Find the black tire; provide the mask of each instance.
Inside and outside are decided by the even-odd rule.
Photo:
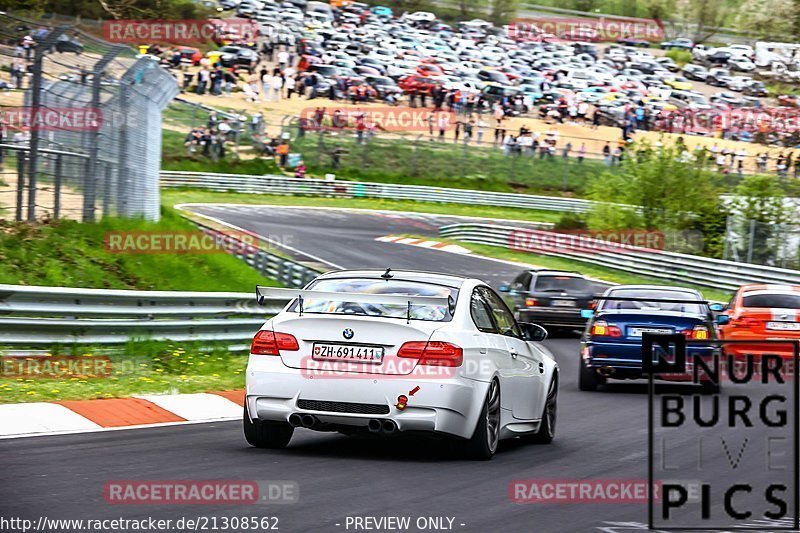
[[[260,448],[279,449],[285,448],[289,442],[293,434],[294,429],[289,423],[281,422],[251,421],[245,406],[243,414],[243,428],[246,441],[252,446]]]
[[[550,384],[542,416],[542,421],[538,431],[534,434],[530,436],[530,441],[539,444],[550,444],[555,437],[555,433],[557,417],[558,376],[558,374],[555,374]]]
[[[598,386],[605,383],[605,378],[598,375],[594,369],[586,367],[584,360],[582,357],[580,361],[579,380],[579,389],[582,391],[597,391]]]
[[[500,421],[500,388],[497,380],[493,380],[491,384],[482,408],[481,413],[474,432],[472,436],[467,442],[465,448],[468,457],[477,460],[490,460],[496,452],[499,441]]]

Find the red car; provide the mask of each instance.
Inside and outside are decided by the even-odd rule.
[[[199,65],[200,61],[203,57],[202,53],[199,49],[192,47],[182,46],[177,49],[181,55],[182,61],[190,61],[192,65]]]
[[[778,95],[778,101],[779,105],[789,107],[796,107],[800,106],[800,97],[797,95]]]
[[[445,75],[441,68],[437,65],[429,63],[420,63],[417,68],[417,75],[425,77],[436,76],[440,76]]]
[[[401,89],[406,93],[413,93],[430,95],[435,87],[440,85],[437,81],[431,78],[417,75],[412,75],[401,78],[398,84]]]
[[[752,354],[757,358],[765,354],[776,354],[787,359],[793,357],[793,347],[789,344],[777,344],[757,343],[761,340],[778,339],[800,340],[800,286],[769,284],[754,284],[740,287],[717,320],[721,340],[752,340],[754,344],[728,344],[723,347],[725,354],[737,357]]]

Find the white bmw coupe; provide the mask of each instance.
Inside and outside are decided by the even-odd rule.
[[[304,290],[257,287],[259,304],[268,299],[291,300],[281,312],[266,322],[253,339],[246,374],[246,400],[243,419],[246,441],[256,447],[283,448],[288,444],[296,427],[353,434],[388,435],[399,432],[431,432],[459,438],[470,457],[489,460],[495,453],[500,439],[518,437],[549,444],[555,436],[559,367],[550,352],[540,344],[547,334],[539,325],[516,322],[511,311],[493,289],[477,279],[415,271],[368,270],[329,272],[316,278]]]

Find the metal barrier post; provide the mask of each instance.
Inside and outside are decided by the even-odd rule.
[[[30,130],[31,137],[29,142],[30,150],[28,169],[29,173],[28,188],[28,204],[27,217],[28,221],[35,221],[39,142],[40,138],[40,128],[36,125],[36,121],[42,119],[38,115],[41,109],[43,62],[45,51],[55,44],[56,40],[66,31],[67,26],[60,26],[50,31],[44,40],[34,48],[33,75],[31,90],[32,126]]]
[[[23,217],[24,189],[26,180],[25,167],[25,161],[26,155],[24,151],[17,151],[17,180],[16,203],[15,221],[21,221]]]
[[[60,214],[61,194],[61,182],[63,170],[62,163],[62,154],[56,155],[54,186],[54,208],[53,217],[57,220]]]
[[[83,222],[93,222],[95,219],[95,209],[99,147],[99,141],[100,133],[99,128],[90,136],[89,158],[87,162],[87,174],[85,178],[84,200],[83,207]],[[95,65],[92,74],[92,87],[91,108],[97,110],[100,106],[100,95],[102,75],[107,65],[119,54],[122,49],[121,47],[114,47],[105,54]]]

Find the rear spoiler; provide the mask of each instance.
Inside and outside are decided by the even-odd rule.
[[[445,306],[451,310],[455,302],[451,297],[413,296],[409,295],[333,292],[300,289],[280,288],[257,286],[256,291],[257,302],[262,306],[267,299],[284,300],[299,300],[299,314],[303,315],[303,301],[308,298],[328,300],[389,305],[405,305],[407,309],[407,319],[410,320],[411,306]]]
[[[635,297],[617,297],[609,296],[607,297],[599,296],[594,298],[594,300],[619,301],[646,302],[682,303],[689,304],[709,304],[709,302],[705,300],[673,299],[667,298],[657,298]]]

